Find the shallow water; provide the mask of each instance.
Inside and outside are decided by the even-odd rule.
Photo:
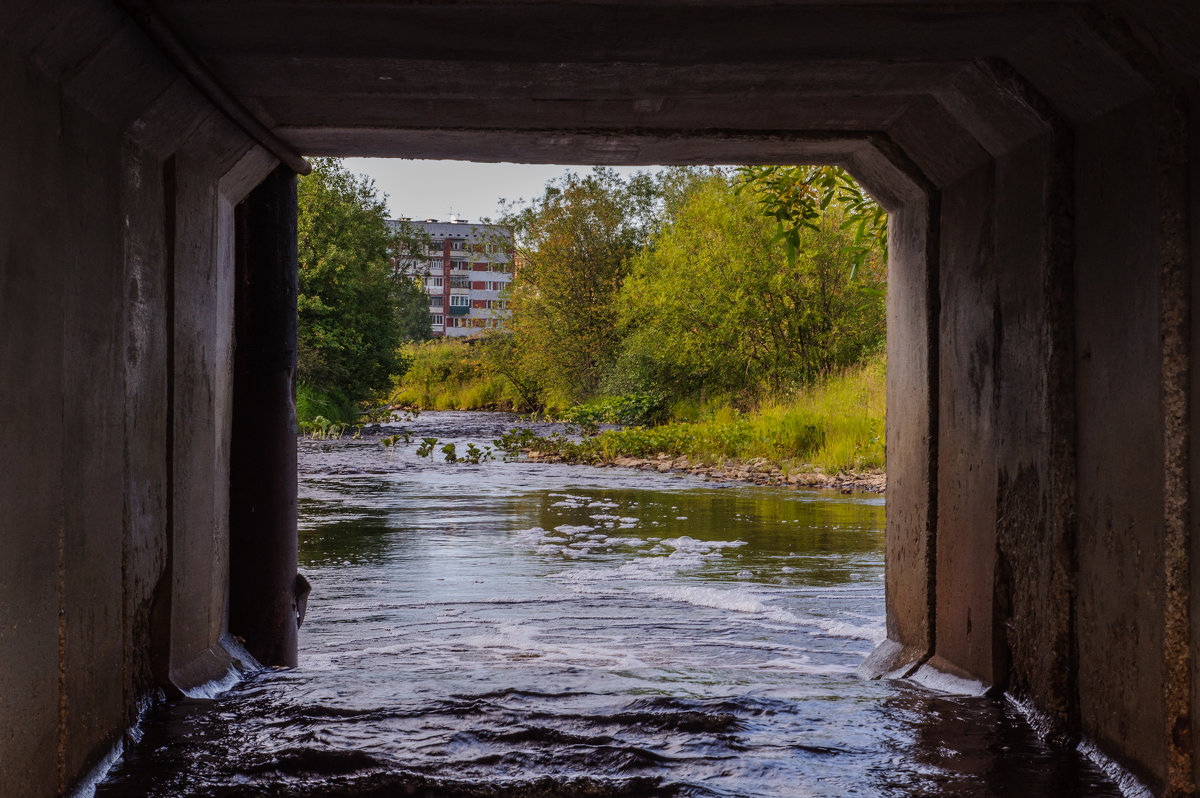
[[[302,442],[300,568],[313,584],[297,670],[263,672],[212,700],[185,700],[153,708],[98,796],[275,795],[566,796],[1107,796],[1120,794],[1084,757],[1044,747],[1011,704],[1002,699],[952,697],[902,682],[860,681],[853,672],[883,635],[883,498],[708,483],[695,478],[624,470],[527,463],[452,464],[416,457],[413,446],[393,453],[370,441]],[[426,413],[410,428],[458,445],[489,443],[514,419],[502,414]]]

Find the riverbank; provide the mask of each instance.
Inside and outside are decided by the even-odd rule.
[[[530,450],[525,453],[529,461],[550,463],[571,462],[583,463],[599,467],[619,467],[664,473],[683,473],[713,481],[739,482],[757,485],[838,490],[843,493],[861,492],[884,493],[886,489],[886,474],[881,471],[843,472],[828,474],[818,471],[796,472],[773,464],[762,458],[748,461],[733,461],[717,464],[693,463],[687,456],[672,457],[664,453],[645,458],[621,456],[599,461],[573,461],[560,454]]]

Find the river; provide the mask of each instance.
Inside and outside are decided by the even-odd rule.
[[[1043,745],[1013,705],[1003,698],[966,698],[937,693],[906,682],[860,680],[854,671],[884,634],[883,497],[710,483],[688,476],[528,462],[450,463],[416,456],[414,445],[388,453],[377,438],[300,444],[300,567],[313,586],[296,669],[262,671],[214,698],[161,703],[148,711],[97,796],[547,796],[1116,796],[1121,794],[1087,758]],[[516,420],[506,414],[426,413],[409,426],[418,435],[483,446]]]

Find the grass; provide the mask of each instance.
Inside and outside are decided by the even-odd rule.
[[[707,404],[690,400],[677,400],[669,409],[672,422],[655,427],[625,427],[573,442],[564,437],[513,439],[510,448],[531,447],[582,462],[605,462],[621,457],[687,456],[693,463],[720,464],[730,461],[761,460],[788,471],[858,472],[884,469],[885,360],[881,356],[785,398],[766,401],[745,413],[724,402]],[[414,361],[397,386],[397,402],[426,409],[447,410],[514,409],[520,402],[508,380],[489,372],[478,348],[451,338],[411,345],[406,351]],[[610,397],[585,408],[593,415],[613,404],[630,404],[629,397]]]
[[[511,410],[520,402],[507,380],[488,371],[477,348],[462,341],[451,339],[440,339],[411,345],[405,350],[412,358],[412,363],[406,374],[396,383],[396,403],[432,410]]]
[[[693,463],[720,464],[730,461],[762,460],[789,471],[857,472],[882,469],[884,464],[885,361],[880,357],[786,399],[769,402],[750,412],[742,413],[727,405],[704,408],[686,407],[688,415],[699,416],[697,421],[679,421],[649,428],[637,427],[606,431],[578,442],[561,437],[521,439],[519,445],[583,462],[605,462],[621,457],[687,456]]]

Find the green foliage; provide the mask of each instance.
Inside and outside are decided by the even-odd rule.
[[[620,294],[622,349],[606,383],[611,390],[671,385],[677,397],[714,393],[740,397],[743,403],[763,394],[777,395],[852,364],[879,347],[885,332],[884,284],[886,275],[880,259],[856,263],[851,235],[844,229],[837,209],[828,209],[812,223],[798,228],[791,257],[750,195],[736,190],[722,174],[694,184],[653,243],[638,256]]]
[[[445,457],[445,462],[449,463],[453,463],[457,462],[458,458],[456,450],[456,445],[453,443],[447,443],[440,448]]]
[[[586,434],[594,434],[601,424],[634,425],[652,425],[664,422],[668,418],[665,392],[656,391],[605,397],[568,408],[557,413],[557,417]]]
[[[568,173],[547,185],[544,195],[504,220],[517,235],[516,256],[521,265],[510,288],[509,303],[512,338],[523,379],[539,388],[543,402],[568,405],[588,398],[598,390],[602,373],[619,346],[616,299],[632,258],[645,242],[654,198],[653,181],[645,174],[625,182],[613,170],[598,168],[587,174]]]
[[[548,184],[542,196],[501,220],[516,232],[517,271],[509,294],[510,332],[488,334],[473,345],[450,339],[407,347],[412,365],[397,383],[396,401],[439,409],[495,408],[545,412],[592,436],[580,443],[559,435],[535,443],[583,460],[642,453],[685,454],[707,460],[763,457],[833,467],[857,468],[882,466],[882,365],[863,411],[863,396],[843,393],[857,364],[879,353],[885,335],[886,214],[842,169],[806,167],[752,167],[733,172],[717,169],[673,169],[623,180],[608,170],[566,175]],[[511,433],[495,444],[510,453],[534,444],[533,433]],[[593,435],[603,423],[631,427]],[[651,429],[671,418],[684,422]],[[471,450],[455,458],[469,463]],[[430,457],[435,439],[423,448]]]
[[[342,435],[346,429],[346,425],[335,421],[331,421],[323,416],[317,415],[310,421],[303,421],[299,423],[300,431],[315,440],[341,439]]]
[[[388,436],[381,439],[381,444],[387,448],[389,453],[389,457],[394,455],[395,446],[401,439],[400,435],[393,434],[393,435]]]
[[[336,388],[321,389],[309,384],[301,383],[297,386],[296,399],[296,407],[297,419],[301,425],[310,424],[318,417],[323,417],[341,424],[350,424],[357,421],[359,413],[356,404]]]
[[[431,456],[434,447],[438,442],[438,438],[427,437],[422,439],[422,442],[416,450],[416,454],[421,457]]]
[[[470,442],[467,447],[467,453],[460,458],[463,463],[476,464],[494,459],[494,455],[491,446],[484,446],[482,449]]]
[[[405,335],[428,338],[428,298],[422,286],[408,276],[398,275],[393,265],[393,252],[415,244],[404,242],[405,233],[396,234],[387,226],[386,207],[370,179],[348,173],[337,159],[316,158],[310,175],[301,177],[298,184],[299,326],[298,381],[319,396],[336,398],[338,404],[356,405],[389,385],[392,375],[402,373],[406,363],[396,352]]]
[[[780,467],[803,470],[821,469],[828,473],[883,468],[884,460],[885,362],[879,357],[815,387],[805,390],[786,402],[771,403],[753,413],[743,413],[727,405],[712,409],[702,421],[665,424],[654,428],[636,427],[605,431],[578,441],[559,434],[540,437],[528,429],[513,430],[495,442],[498,448],[510,455],[523,449],[558,455],[574,462],[601,463],[620,457],[652,458],[660,454],[688,457],[692,463],[720,464],[761,458]]]
[[[819,231],[830,208],[840,211],[841,229],[851,232],[852,237],[844,251],[857,268],[876,255],[886,261],[887,253],[887,212],[841,167],[827,166],[745,166],[738,169],[740,181],[738,191],[748,190],[764,214],[776,221],[776,239],[784,241],[789,262],[793,262],[803,247],[803,230]]]
[[[412,365],[397,380],[392,402],[429,409],[479,410],[484,409],[513,410],[526,409],[515,383],[495,371],[492,353],[497,344],[504,344],[502,336],[488,336],[473,345],[460,340],[447,338],[410,345],[403,352]]]

